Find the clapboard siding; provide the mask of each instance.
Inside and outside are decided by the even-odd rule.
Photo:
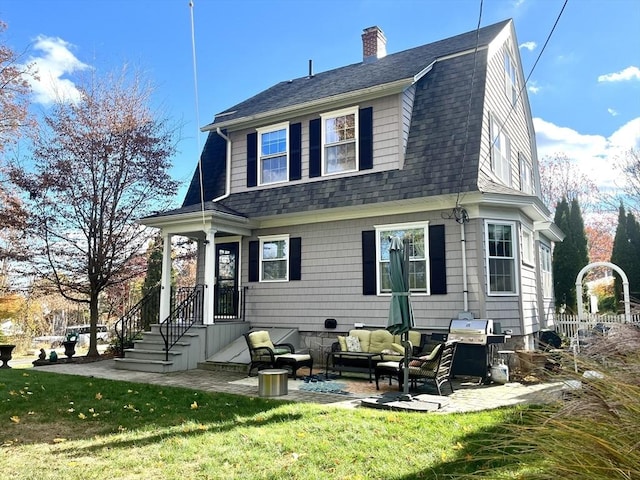
[[[362,108],[373,107],[373,168],[363,171],[367,173],[398,168],[398,159],[402,138],[399,132],[401,95],[391,95],[362,105],[344,105],[344,108],[355,106]],[[302,143],[301,154],[302,158],[301,179],[263,186],[247,187],[247,135],[256,132],[255,128],[229,132],[228,135],[232,142],[231,167],[231,194],[255,189],[270,188],[277,188],[281,186],[307,182],[320,181],[328,177],[318,177],[310,178],[309,171],[309,121],[320,116],[318,114],[303,116],[290,119],[290,124],[301,123],[301,139]],[[344,174],[347,176],[364,174],[359,171]],[[261,127],[268,127],[271,123],[267,123]]]
[[[249,286],[247,297],[247,319],[257,326],[290,326],[306,330],[323,329],[324,318],[335,318],[338,322],[338,331],[345,331],[360,322],[370,325],[386,324],[390,295],[366,296],[362,295],[362,260],[361,231],[374,229],[374,225],[400,223],[429,220],[432,224],[443,224],[441,212],[431,212],[427,214],[412,214],[397,216],[383,216],[375,218],[297,226],[286,230],[267,229],[256,232],[256,236],[287,233],[293,237],[302,237],[302,277],[300,281],[281,283],[247,283],[246,274],[243,283]],[[454,286],[447,295],[413,295],[412,300],[417,326],[425,328],[447,328],[451,319],[462,309],[462,293],[460,287]],[[460,256],[459,226],[451,220],[445,224],[445,235],[448,285],[461,285],[462,270]],[[248,256],[244,254],[242,271],[246,272]],[[243,242],[243,248],[247,249],[249,238]]]
[[[530,162],[534,163],[538,160],[532,157],[532,140],[535,133],[530,131],[530,125],[526,120],[528,112],[528,106],[523,98],[519,99],[514,108],[506,90],[506,81],[504,63],[504,56],[507,43],[496,49],[488,64],[486,88],[486,97],[483,127],[484,133],[483,137],[480,170],[494,180],[500,181],[491,171],[491,159],[490,148],[492,140],[490,132],[490,118],[493,114],[501,125],[503,130],[510,139],[511,147],[511,181],[509,185],[515,189],[521,189],[520,174],[520,168],[518,158],[518,152],[523,152]],[[515,62],[520,61],[516,46],[511,50],[516,52],[512,57]],[[521,87],[523,79],[519,78]],[[538,169],[534,168],[534,175]]]

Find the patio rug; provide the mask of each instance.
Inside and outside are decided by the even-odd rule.
[[[374,395],[383,393],[387,391],[392,391],[397,390],[397,383],[390,387],[387,382],[381,382],[380,386],[380,390],[376,390],[375,383],[370,383],[364,379],[353,379],[343,376],[338,379],[331,377],[327,380],[324,375],[315,375],[311,377],[302,377],[296,380],[288,379],[288,391],[309,391],[311,392],[361,396],[364,395]],[[231,384],[251,386],[258,388],[258,376],[254,377],[249,377],[229,382]]]

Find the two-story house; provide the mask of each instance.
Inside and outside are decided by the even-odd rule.
[[[552,243],[563,239],[541,199],[535,136],[513,22],[509,20],[387,56],[384,33],[377,27],[366,28],[362,36],[363,59],[359,63],[282,82],[216,115],[212,123],[202,128],[209,134],[182,207],[142,219],[141,224],[161,229],[165,242],[160,320],[170,316],[171,237],[178,234],[197,242],[202,324],[210,327],[238,319],[254,328],[279,327],[296,328],[308,346],[317,338],[341,334],[358,325],[385,327],[391,298],[388,268],[390,236],[409,240],[411,297],[417,329],[446,332],[451,319],[468,312],[476,318],[489,318],[513,334],[512,341],[519,348],[534,348],[536,333],[554,320],[551,263]],[[326,324],[325,319],[336,319],[336,327]]]

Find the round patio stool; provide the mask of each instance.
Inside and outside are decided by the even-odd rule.
[[[288,393],[288,370],[284,369],[266,369],[258,372],[259,394],[260,397],[273,397],[287,395]]]

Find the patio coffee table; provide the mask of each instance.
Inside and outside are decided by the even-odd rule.
[[[372,375],[377,361],[382,361],[382,354],[378,353],[360,352],[352,352],[335,351],[327,353],[326,366],[326,373],[327,379],[329,374],[329,360],[330,358],[337,359],[335,358],[344,359],[359,359],[366,360],[367,367],[355,366],[357,365],[352,366],[340,364],[339,368],[335,368],[334,362],[332,362],[333,370],[338,371],[341,376],[342,371],[368,373],[369,377],[369,382],[372,383]]]

